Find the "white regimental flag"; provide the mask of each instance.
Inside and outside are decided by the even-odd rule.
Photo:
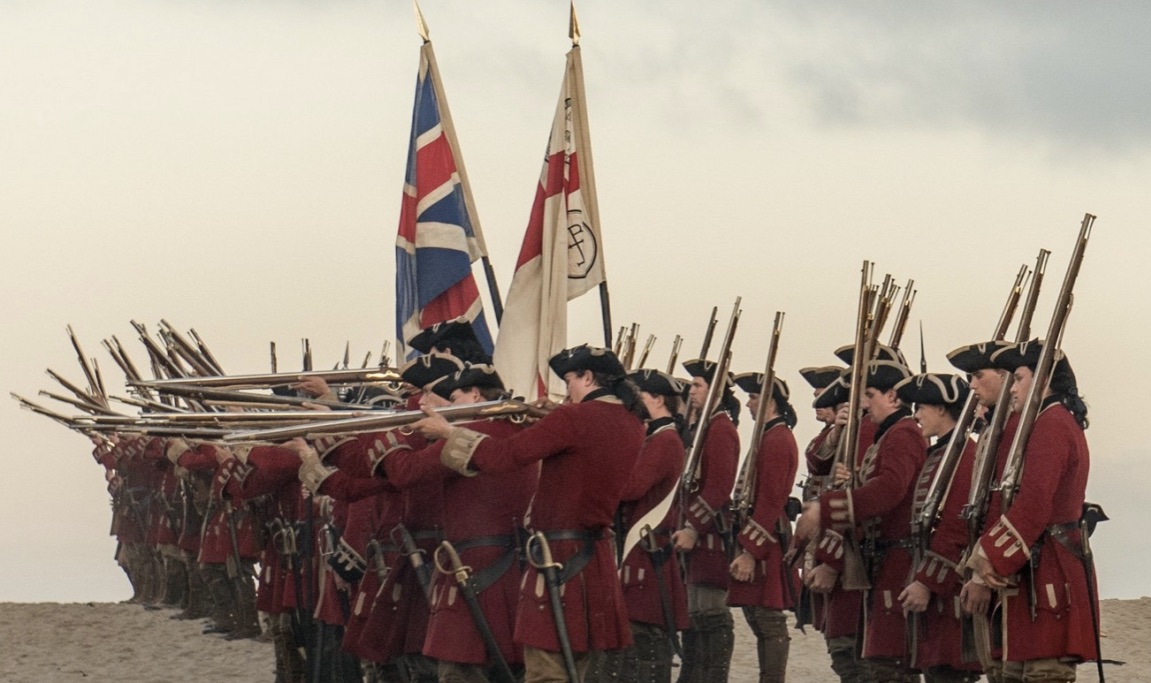
[[[549,395],[556,401],[565,393],[563,382],[549,371],[547,360],[567,346],[567,302],[589,291],[606,280],[591,153],[579,46],[568,52],[565,75],[549,138],[547,151],[513,280],[507,298],[493,359],[508,388],[530,400]]]

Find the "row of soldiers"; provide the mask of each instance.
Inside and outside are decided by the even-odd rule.
[[[791,496],[799,464],[792,397],[786,382],[774,377],[762,411],[763,373],[732,374],[705,358],[683,364],[691,383],[654,369],[627,373],[613,351],[580,345],[551,358],[550,369],[565,381],[568,400],[531,418],[449,423],[435,408],[497,400],[506,389],[464,320],[434,326],[412,342],[424,354],[402,367],[408,409],[423,407],[428,415],[410,428],[265,445],[224,446],[220,442],[127,436],[96,450],[112,481],[121,560],[141,601],[186,602],[185,617],[211,612],[210,630],[245,637],[258,633],[256,610],[270,614],[278,680],[477,681],[670,681],[678,657],[682,683],[727,681],[734,643],[733,607],[740,608],[756,638],[760,681],[784,681],[790,640],[787,611],[824,632],[833,672],[848,681],[974,681],[984,671],[991,680],[1074,680],[1076,662],[1097,658],[1094,597],[1079,524],[1088,468],[1086,409],[1066,357],[1057,364],[1027,447],[1028,467],[1009,511],[992,494],[981,535],[971,544],[960,512],[973,476],[974,440],[964,447],[935,530],[923,543],[910,530],[969,391],[990,418],[1005,376],[1013,377],[1012,397],[1025,396],[1042,344],[990,342],[961,347],[948,357],[964,375],[912,374],[899,351],[883,346],[862,368],[864,420],[848,420],[851,367],[809,367],[799,372],[814,389],[816,417],[826,425],[805,450],[808,475],[802,511]],[[748,408],[763,419],[745,515],[730,510],[740,460],[738,387],[748,394]],[[835,466],[832,459],[847,426],[858,430],[857,453]],[[961,647],[963,624],[974,624],[979,657],[973,660]],[[298,387],[315,398],[333,398],[322,381],[308,379]],[[701,429],[698,459],[686,473],[685,445],[692,443]],[[864,582],[850,581],[852,557],[862,558]],[[1008,417],[1001,444],[1010,444],[1014,422]],[[852,346],[836,352],[850,366]],[[720,399],[707,416],[709,393]]]

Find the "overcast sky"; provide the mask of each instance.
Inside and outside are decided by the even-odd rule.
[[[1103,597],[1151,595],[1142,567],[1151,561],[1151,543],[1141,529],[1151,457],[1138,398],[1151,382],[1147,361],[1151,194],[1151,49],[1145,35],[1151,7],[1135,2],[1088,6],[1078,3],[799,3],[582,0],[578,8],[605,252],[615,321],[659,336],[652,356],[663,366],[674,334],[686,337],[683,359],[695,355],[712,305],[726,316],[737,294],[745,310],[735,345],[735,370],[762,369],[773,313],[787,311],[777,368],[798,393],[805,392],[796,368],[834,363],[831,350],[851,340],[860,262],[918,284],[912,330],[923,320],[930,369],[943,371],[948,350],[989,336],[1016,270],[1044,247],[1054,252],[1034,329],[1044,330],[1084,212],[1098,214],[1064,342],[1091,408],[1092,475],[1088,493],[1114,518],[1094,536]],[[0,388],[30,396],[53,387],[46,366],[81,381],[63,326],[71,323],[108,378],[120,379],[98,342],[113,333],[129,344],[132,320],[197,328],[229,372],[266,372],[268,340],[279,342],[281,369],[297,368],[299,338],[310,337],[319,367],[335,363],[349,339],[356,359],[392,335],[395,238],[420,42],[408,0],[288,3],[9,0],[0,4],[0,197],[2,312]],[[566,2],[423,0],[428,22],[491,257],[505,293],[528,215],[568,50]],[[131,592],[112,559],[107,492],[85,440],[7,402],[0,409],[7,450],[0,477],[0,600],[117,600]],[[597,301],[588,296],[571,306],[570,342],[601,341]],[[803,406],[797,437],[804,443],[818,428]]]

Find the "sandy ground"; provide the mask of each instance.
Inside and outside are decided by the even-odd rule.
[[[219,681],[273,681],[272,645],[251,640],[228,642],[217,636],[200,635],[201,622],[170,620],[171,610],[147,611],[138,606],[100,603],[0,603],[0,681],[15,683],[70,681],[210,682]],[[1107,666],[1107,679],[1113,683],[1147,681],[1151,676],[1151,597],[1135,600],[1103,602],[1104,657],[1127,662],[1126,666]],[[802,683],[833,680],[820,634],[809,630],[808,634],[794,633],[788,672],[790,680]],[[730,680],[735,683],[756,681],[755,644],[740,615],[736,614],[737,644]],[[1093,681],[1096,677],[1094,665],[1080,666],[1079,681]]]

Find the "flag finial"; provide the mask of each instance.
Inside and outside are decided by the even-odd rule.
[[[579,46],[580,34],[578,21],[574,5],[574,0],[570,1],[570,8],[569,35],[572,42],[573,47]]]
[[[429,30],[418,4],[418,0],[413,0],[413,5],[416,17],[417,25],[417,29],[420,36],[425,43],[430,42]]]

